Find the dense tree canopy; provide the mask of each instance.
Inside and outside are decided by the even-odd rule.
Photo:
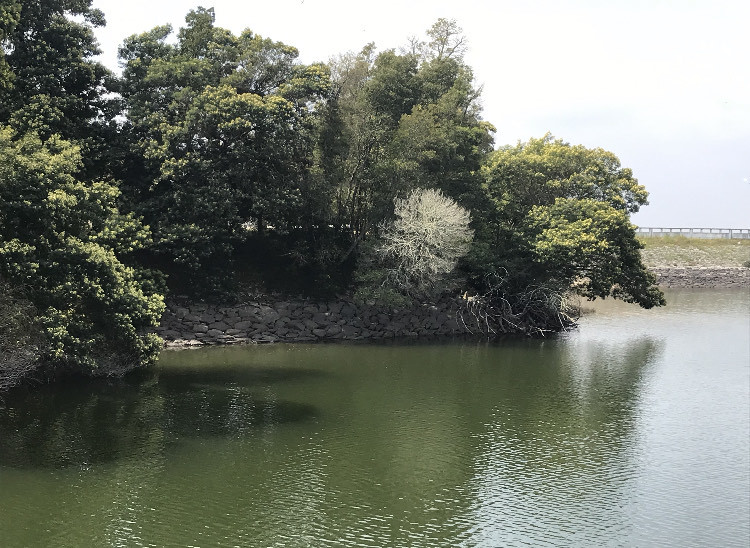
[[[110,171],[103,151],[112,146],[114,103],[107,96],[110,73],[91,58],[98,52],[91,27],[104,24],[103,13],[91,8],[91,1],[34,0],[4,3],[0,10],[0,44],[3,54],[0,64],[0,279],[14,301],[35,312],[34,329],[40,329],[46,341],[34,343],[36,357],[71,370],[108,374],[153,362],[161,341],[150,332],[163,311],[163,297],[147,271],[127,261],[131,254],[150,240],[149,230],[132,214],[121,214],[117,205],[119,190],[106,176]],[[13,351],[15,356],[32,355],[22,348]]]
[[[562,291],[574,285],[582,295],[592,298],[613,295],[649,308],[664,303],[663,295],[655,286],[655,279],[641,262],[639,250],[642,246],[635,237],[635,227],[629,221],[629,215],[647,203],[647,193],[627,168],[622,168],[616,155],[601,149],[589,149],[580,145],[574,146],[549,136],[502,148],[492,153],[483,168],[484,180],[483,187],[487,198],[472,264],[476,274],[497,274],[515,290],[531,284],[548,284]]]
[[[105,374],[109,371],[141,365],[154,359],[160,340],[146,331],[155,325],[163,310],[163,298],[143,270],[123,263],[122,258],[148,242],[148,230],[131,214],[120,214],[116,207],[118,188],[105,182],[85,183],[75,178],[81,167],[80,148],[57,137],[44,141],[32,133],[19,137],[9,128],[0,130],[0,276],[23,288],[35,305],[49,341],[47,358],[55,362],[87,370],[93,369]]]
[[[665,301],[642,263],[630,215],[647,203],[647,192],[611,152],[572,145],[548,136],[493,150],[493,126],[481,118],[480,92],[463,57],[467,43],[455,21],[442,19],[402,50],[377,50],[373,43],[323,64],[300,64],[296,48],[246,30],[238,35],[214,25],[214,9],[192,9],[176,34],[168,24],[125,39],[119,51],[123,72],[118,78],[93,59],[98,51],[92,28],[104,25],[104,16],[86,0],[7,0],[0,5],[0,290],[0,321],[10,306],[38,318],[32,325],[45,339],[29,342],[12,335],[17,347],[0,349],[24,366],[41,353],[51,363],[105,373],[152,362],[160,341],[149,332],[164,308],[164,273],[179,290],[204,296],[226,290],[239,271],[262,270],[275,260],[290,279],[310,276],[311,286],[363,292],[390,279],[402,297],[447,290],[449,277],[466,294],[489,295],[511,311],[515,323],[526,316],[546,329],[561,310],[560,296],[573,290],[589,298],[615,296],[650,308]]]
[[[312,150],[311,124],[316,104],[329,87],[327,69],[321,65],[304,66],[294,63],[298,52],[292,47],[260,37],[247,30],[238,37],[213,25],[213,10],[190,11],[174,45],[166,43],[172,29],[164,26],[126,40],[119,53],[125,65],[122,91],[128,111],[128,131],[133,143],[124,188],[131,205],[154,227],[154,252],[181,266],[188,278],[218,285],[236,247],[251,223],[262,231],[268,224],[279,230],[295,227],[302,215],[301,207]]]
[[[4,62],[0,62],[0,82],[10,80],[11,85],[0,85],[0,123],[10,125],[20,134],[32,131],[44,139],[57,135],[77,142],[82,148],[84,159],[84,177],[96,177],[109,173],[106,160],[114,128],[112,121],[119,109],[117,101],[110,96],[113,76],[102,64],[92,59],[100,52],[93,33],[93,27],[103,26],[105,22],[103,12],[93,8],[90,0],[25,0],[7,3],[0,10],[0,37],[5,51]]]
[[[416,188],[439,188],[445,195],[471,207],[480,188],[479,169],[484,158],[491,149],[493,127],[480,118],[479,91],[473,85],[472,71],[462,62],[460,48],[451,46],[452,55],[435,51],[436,45],[431,42],[430,46],[420,43],[409,52],[398,54],[393,50],[386,50],[376,55],[374,45],[368,45],[358,54],[345,54],[331,61],[332,91],[323,113],[315,175],[324,182],[322,186],[330,196],[332,208],[325,218],[351,243],[375,233],[377,225],[392,215],[394,197],[403,198]],[[430,32],[443,32],[448,42],[461,41],[452,34],[461,31],[454,26],[446,31],[439,21]]]
[[[14,77],[12,70],[8,64],[6,52],[8,38],[14,31],[20,17],[21,7],[20,1],[15,0],[13,1],[7,1],[0,4],[0,93],[6,94],[10,91]]]

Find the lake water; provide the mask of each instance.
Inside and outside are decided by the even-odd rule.
[[[573,546],[750,547],[750,293],[746,290],[681,291],[668,292],[669,307],[649,311],[606,301],[584,317],[578,330],[545,340],[463,341],[435,344],[276,345],[166,352],[155,370],[119,381],[62,384],[8,395],[0,412],[0,547],[195,546],[300,547]]]

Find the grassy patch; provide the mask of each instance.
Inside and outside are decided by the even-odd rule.
[[[738,267],[747,265],[750,260],[750,240],[710,239],[689,238],[682,236],[666,236],[664,237],[640,237],[639,240],[646,246],[642,251],[643,259],[647,266],[652,267],[683,266],[711,267]]]

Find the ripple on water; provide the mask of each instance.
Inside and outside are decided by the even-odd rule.
[[[624,317],[592,314],[580,330],[546,341],[504,341],[499,344],[319,346],[232,349],[175,355],[138,381],[95,383],[67,391],[49,387],[7,404],[10,412],[0,417],[0,528],[3,546],[351,546],[356,547],[613,546],[750,546],[750,383],[747,296],[741,294],[721,313],[699,314],[705,302],[682,295],[672,299],[675,308],[655,312],[630,311]],[[198,364],[214,355],[217,363]]]

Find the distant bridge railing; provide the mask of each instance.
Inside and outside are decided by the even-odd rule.
[[[636,232],[637,236],[650,237],[681,236],[691,238],[720,239],[750,239],[750,229],[712,228],[674,228],[652,227],[637,227]]]

